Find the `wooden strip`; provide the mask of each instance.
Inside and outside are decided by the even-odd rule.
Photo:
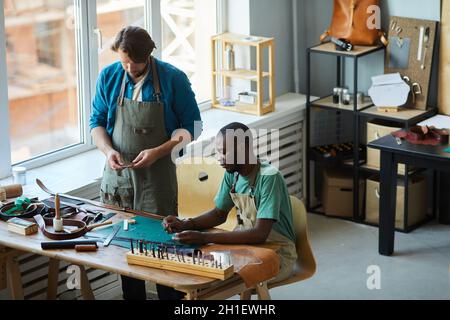
[[[224,280],[230,277],[230,275],[226,273],[222,274],[195,269],[184,268],[180,266],[170,265],[162,265],[158,263],[149,261],[134,260],[130,260],[129,263],[143,266],[148,267],[160,269],[173,271],[190,274],[202,276],[209,278]]]
[[[49,259],[48,274],[48,281],[47,296],[47,300],[56,300],[57,296],[58,279],[59,275],[59,260],[53,259]]]
[[[81,292],[84,300],[95,300],[95,297],[92,290],[89,280],[87,276],[86,270],[84,266],[79,266],[80,268]]]
[[[230,277],[234,274],[234,269],[232,265],[224,269],[212,268],[207,266],[195,265],[188,263],[184,263],[176,261],[162,260],[147,256],[142,256],[130,253],[127,253],[127,263],[132,264],[139,265],[154,268],[198,275],[210,278],[224,280]]]
[[[267,286],[267,282],[265,282],[257,286],[256,287],[256,291],[258,295],[259,300],[271,300],[271,298],[268,287]]]
[[[169,265],[176,266],[174,267],[179,267],[191,270],[203,270],[210,273],[223,274],[228,270],[231,266],[225,269],[216,268],[205,265],[206,266],[195,264],[193,264],[191,258],[185,258],[186,263],[180,262],[173,260],[166,260],[158,259],[148,256],[139,255],[128,253],[127,256],[127,260],[132,260],[150,262],[154,264],[158,264],[162,266]],[[169,254],[169,258],[172,259],[175,257],[170,255]]]
[[[11,291],[11,295],[12,299],[17,300],[23,300],[24,296],[19,265],[19,264],[16,257],[8,257],[6,260],[6,267],[8,275],[9,282],[9,286]]]
[[[275,98],[276,94],[275,81],[275,40],[271,40],[269,43],[269,72],[271,76],[270,75],[269,82],[269,88],[270,106],[270,110],[273,111],[275,110]]]
[[[442,0],[442,4],[441,35],[440,52],[439,75],[439,110],[441,114],[450,115],[450,91],[443,88],[447,88],[450,80],[450,0]]]
[[[0,290],[3,290],[7,288],[7,281],[6,264],[6,260],[3,256],[7,249],[6,247],[0,246]]]
[[[256,50],[257,55],[257,59],[256,63],[257,67],[257,96],[258,114],[259,116],[263,115],[262,110],[264,102],[264,94],[263,90],[264,84],[264,80],[262,76],[263,70],[263,48],[259,45]]]

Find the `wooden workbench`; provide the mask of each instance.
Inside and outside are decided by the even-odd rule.
[[[56,289],[58,281],[58,273],[59,261],[64,261],[80,267],[81,273],[81,292],[84,299],[95,299],[86,275],[85,267],[89,267],[167,286],[186,293],[185,299],[225,299],[241,293],[247,290],[245,284],[237,273],[230,279],[223,281],[199,276],[132,265],[128,265],[126,258],[127,249],[111,245],[105,248],[100,246],[96,252],[77,252],[73,250],[41,250],[41,241],[51,241],[43,235],[41,231],[37,234],[29,236],[24,236],[8,231],[6,222],[0,222],[0,280],[4,279],[4,271],[2,276],[2,266],[8,275],[9,285],[13,299],[24,299],[20,272],[17,257],[25,254],[32,253],[50,258],[47,299],[56,299]],[[112,219],[114,223],[134,217],[134,215],[118,211],[102,209],[108,212],[113,212],[117,213]],[[261,298],[269,298],[266,285],[264,283],[256,289]],[[100,210],[101,208],[86,205],[82,207]]]

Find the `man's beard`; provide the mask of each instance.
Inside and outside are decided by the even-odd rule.
[[[149,63],[147,63],[146,67],[143,69],[144,70],[136,74],[131,74],[131,76],[133,76],[135,78],[139,78],[141,77],[148,71],[149,67]]]

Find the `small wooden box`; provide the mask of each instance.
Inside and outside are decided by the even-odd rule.
[[[409,183],[408,208],[408,225],[404,227],[405,207],[404,199],[405,195],[405,187],[403,183],[403,179],[399,179],[397,188],[395,228],[403,230],[403,229],[413,226],[422,221],[426,218],[427,210],[426,195],[427,197],[427,182],[425,177],[419,176],[411,180],[413,181]],[[377,176],[367,180],[366,203],[366,222],[377,224],[379,223],[379,196],[380,184]]]
[[[392,126],[386,123],[376,122],[378,123],[372,122],[368,122],[367,125],[367,143],[377,140],[383,137],[401,129],[402,128]],[[367,152],[367,167],[374,169],[380,169],[380,151],[368,147]],[[398,167],[398,173],[402,175],[405,174],[405,165],[401,164]]]
[[[38,225],[35,223],[25,220],[17,218],[13,218],[9,220],[8,219],[7,225],[8,223],[8,230],[22,235],[30,235],[38,232]]]
[[[354,193],[353,178],[352,172],[347,170],[329,169],[324,170],[322,192],[322,202],[325,213],[327,216],[338,217],[353,217],[353,197]],[[364,180],[360,180],[359,187],[359,210],[358,215],[362,213],[364,194],[365,187]]]

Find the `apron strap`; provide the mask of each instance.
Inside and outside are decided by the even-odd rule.
[[[155,92],[154,95],[158,103],[161,101],[161,88],[158,74],[157,69],[156,62],[154,57],[151,57],[152,69],[152,73],[154,89]]]
[[[257,166],[255,172],[256,172],[252,178],[250,185],[251,190],[251,194],[252,198],[254,196],[254,192],[256,185],[257,178],[259,174],[261,166],[260,162],[258,160]]]
[[[254,172],[256,172],[252,178],[250,185],[251,193],[252,197],[256,186],[257,177],[258,177],[261,166],[260,162],[258,161],[256,169]],[[237,171],[234,175],[234,181],[232,185],[232,187],[230,191],[232,193],[236,193],[236,191],[235,189],[239,178],[239,174]]]
[[[126,84],[127,74],[125,70],[123,80],[121,86],[121,90],[119,95],[118,100],[117,102],[118,106],[122,107],[123,105],[125,92]]]
[[[232,193],[236,193],[236,186],[239,178],[239,174],[240,173],[236,172],[234,174],[234,179],[231,190],[229,191]]]

